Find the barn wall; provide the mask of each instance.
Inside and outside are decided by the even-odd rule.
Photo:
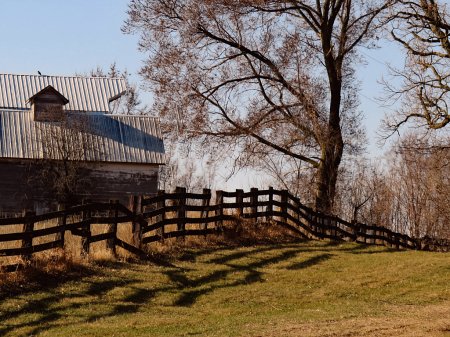
[[[91,178],[92,184],[88,192],[90,198],[94,201],[107,202],[111,199],[118,199],[123,204],[127,206],[130,200],[130,196],[134,195],[155,196],[157,191],[157,183],[158,165],[139,164],[107,163],[105,164],[91,164],[85,168],[86,175]]]
[[[21,212],[26,209],[33,209],[34,207],[32,200],[33,197],[30,190],[27,185],[27,171],[28,163],[25,161],[2,160],[0,163],[0,212],[8,214]]]
[[[103,163],[87,163],[83,170],[83,177],[87,177],[88,184],[78,191],[77,195],[78,203],[86,196],[97,202],[107,202],[111,199],[118,199],[123,205],[129,205],[131,195],[139,195],[152,196],[156,195],[158,166],[149,164]],[[8,159],[1,159],[0,164],[0,211],[8,215],[20,213],[25,209],[35,210],[38,215],[56,209],[56,203],[43,196],[43,190],[37,181],[28,181],[29,173],[34,168],[33,161]]]

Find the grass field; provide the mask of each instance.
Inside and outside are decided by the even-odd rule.
[[[0,287],[0,336],[446,336],[450,336],[450,255],[441,253],[402,251],[381,247],[313,241],[276,245],[262,245],[229,249],[202,250],[186,249],[176,257],[160,265],[141,263],[109,262],[93,265],[65,264],[59,268],[30,272],[26,281],[19,280],[13,284],[4,280]]]

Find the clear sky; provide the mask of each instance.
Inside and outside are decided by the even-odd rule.
[[[146,56],[137,50],[138,36],[123,34],[120,29],[127,16],[127,0],[0,0],[0,28],[2,39],[0,54],[0,73],[36,74],[38,70],[45,75],[72,75],[87,72],[98,66],[107,69],[111,63],[116,62],[119,70],[127,69],[133,75],[132,80],[138,82],[140,77],[136,74]],[[367,57],[368,66],[358,68],[358,76],[362,80],[361,93],[361,110],[366,114],[365,122],[370,143],[368,149],[370,157],[384,152],[375,146],[375,133],[384,114],[383,110],[378,104],[370,101],[381,95],[381,86],[377,84],[383,74],[387,74],[387,67]],[[404,58],[396,46],[384,45],[380,50],[362,50],[380,62],[388,62],[401,68]],[[141,98],[147,103],[152,103],[152,95],[145,94]]]
[[[36,74],[38,70],[43,74],[52,75],[73,75],[77,72],[86,72],[98,66],[102,67],[106,70],[111,63],[116,62],[119,69],[125,69],[134,74],[138,71],[143,55],[137,51],[137,36],[126,35],[122,33],[120,29],[126,17],[127,1],[120,0],[0,0],[0,29],[2,37],[2,43],[0,55],[1,72],[7,73],[30,74]]]

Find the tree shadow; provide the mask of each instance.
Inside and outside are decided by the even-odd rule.
[[[17,282],[8,282],[7,284],[3,284],[0,291],[0,304],[5,300],[16,296],[29,294],[56,288],[69,281],[79,281],[90,277],[99,273],[91,268],[80,265],[77,265],[68,271],[63,272],[56,270],[47,271],[41,267],[31,267],[19,272],[24,273],[25,277],[21,280]]]
[[[330,247],[335,248],[339,248],[335,250],[341,251],[348,252],[355,254],[369,254],[390,253],[403,252],[408,251],[405,249],[400,249],[389,247],[379,244],[376,245],[372,244],[366,244],[358,242],[358,243],[354,242],[355,246],[350,248],[345,247],[340,247],[341,245],[350,242],[333,241],[329,241],[322,247],[327,248],[328,252]],[[369,250],[374,247],[379,247],[384,249],[380,251]]]
[[[199,277],[194,279],[188,279],[184,270],[168,270],[164,273],[182,289],[189,288],[188,290],[184,290],[178,299],[174,303],[175,306],[191,306],[196,303],[199,297],[215,291],[215,290],[256,283],[264,281],[262,277],[263,273],[256,269],[272,264],[276,264],[291,259],[305,250],[303,249],[293,249],[268,258],[259,258],[256,262],[242,264],[230,263],[232,261],[247,257],[254,254],[276,250],[278,248],[272,247],[267,247],[247,252],[238,252],[219,258],[209,260],[209,262],[227,267],[226,269],[218,270],[208,275]],[[243,279],[238,280],[220,285],[211,284],[220,281],[225,281],[228,276],[238,271],[246,273]],[[191,290],[190,288],[197,288],[209,284],[208,288]]]
[[[325,253],[317,256],[315,256],[305,261],[299,263],[295,263],[288,267],[286,268],[289,270],[298,270],[307,268],[316,265],[329,259],[333,257],[333,254]]]
[[[65,276],[40,274],[33,286],[25,290],[19,288],[1,300],[19,295],[21,302],[29,294],[39,291],[43,298],[36,300],[28,300],[20,307],[0,313],[0,335],[6,335],[17,329],[27,328],[27,334],[35,335],[41,334],[57,325],[63,325],[62,316],[67,309],[73,310],[84,307],[88,301],[92,305],[109,305],[107,310],[93,314],[89,312],[88,317],[83,318],[81,323],[89,323],[103,318],[138,312],[143,305],[149,306],[156,297],[177,294],[176,298],[170,305],[177,307],[189,307],[194,305],[201,297],[222,289],[230,289],[243,285],[251,285],[265,281],[263,268],[271,265],[290,270],[301,270],[325,262],[335,256],[334,251],[341,251],[345,254],[371,254],[402,251],[393,248],[371,251],[369,245],[339,246],[343,243],[330,242],[321,246],[299,246],[295,244],[257,247],[231,252],[230,248],[211,250],[198,254],[193,252],[190,256],[205,256],[203,264],[211,264],[211,268],[207,269],[207,274],[200,275],[195,266],[184,268],[172,264],[157,271],[168,277],[168,282],[160,287],[148,289],[139,283],[149,281],[138,276],[130,278],[121,278],[122,270],[134,270],[132,265],[125,263],[109,263],[101,268],[81,268],[78,272]],[[57,289],[68,281],[86,283],[80,290],[66,294]],[[110,304],[104,296],[120,287],[127,287],[125,295],[115,292],[117,303]],[[314,255],[305,261],[294,263],[290,260],[303,253],[314,253]],[[77,298],[75,303],[70,301],[64,302],[68,297]],[[105,280],[86,279],[93,276],[99,276]],[[223,256],[216,256],[219,251],[224,251]],[[26,320],[15,320],[26,315]],[[115,275],[114,270],[120,272]]]
[[[86,292],[85,294],[87,295],[100,297],[104,295],[118,286],[118,283],[120,283],[120,286],[124,286],[129,285],[134,283],[136,282],[128,281],[109,280],[105,281],[97,282],[97,281],[90,283],[89,288]]]
[[[42,325],[50,323],[59,319],[61,316],[57,308],[50,308],[55,304],[59,302],[64,296],[62,295],[54,295],[52,296],[46,297],[39,300],[28,301],[28,303],[22,308],[4,313],[0,314],[0,322],[3,322],[7,319],[17,317],[24,314],[39,314],[43,316],[31,322],[13,325],[6,326],[0,329],[0,336],[3,336],[10,332],[20,328],[28,326],[36,328],[32,330],[31,336],[36,334],[44,329]]]

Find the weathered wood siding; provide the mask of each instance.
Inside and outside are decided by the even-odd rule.
[[[27,161],[1,160],[0,163],[0,212],[5,213],[9,215],[20,212],[26,209],[33,209],[32,196],[28,187],[26,179],[27,175]]]
[[[152,196],[156,195],[158,166],[150,164],[106,163],[85,163],[83,176],[88,178],[90,185],[77,192],[78,203],[85,197],[89,197],[93,201],[106,202],[110,199],[118,199],[123,205],[129,205],[131,195],[139,195]],[[33,162],[29,160],[0,159],[0,212],[9,215],[20,213],[24,210],[33,210],[38,214],[56,210],[56,202],[43,198],[43,188],[35,181],[28,181],[29,171],[33,169]]]
[[[110,199],[118,199],[122,204],[127,205],[130,203],[130,197],[134,195],[155,196],[157,192],[157,181],[158,165],[142,164],[111,163],[93,164],[89,163],[85,169],[88,176],[92,178],[92,187],[89,192],[89,196],[93,201],[106,202]]]

